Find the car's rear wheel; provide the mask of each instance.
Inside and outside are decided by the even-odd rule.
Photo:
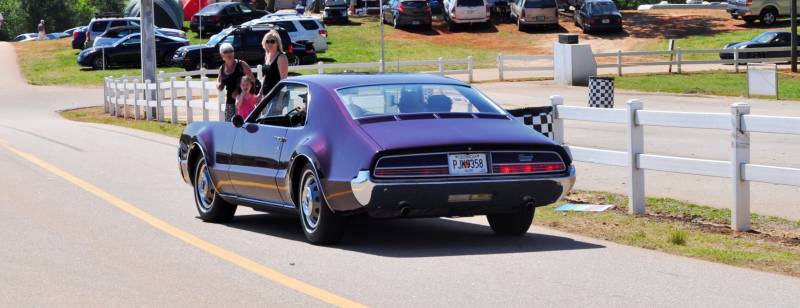
[[[237,206],[226,202],[219,196],[212,181],[210,173],[206,163],[205,158],[200,158],[196,165],[193,184],[196,206],[201,219],[207,222],[223,222],[230,221],[236,212]]]
[[[527,206],[522,210],[511,213],[491,214],[487,215],[487,219],[492,230],[499,235],[522,235],[526,233],[530,227],[532,223],[535,211],[534,206]]]
[[[344,231],[345,218],[332,212],[327,204],[320,188],[320,184],[317,176],[313,168],[308,163],[304,168],[301,174],[301,182],[300,188],[297,193],[297,199],[299,202],[299,209],[301,225],[306,238],[310,243],[317,245],[331,244],[339,241]]]
[[[774,24],[776,22],[777,18],[777,12],[775,9],[771,8],[767,8],[762,11],[760,15],[760,20],[762,24],[766,26],[770,26]]]

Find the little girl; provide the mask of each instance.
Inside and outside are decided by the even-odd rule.
[[[248,76],[243,76],[241,79],[240,90],[241,88],[241,94],[237,97],[235,105],[236,109],[236,114],[246,119],[250,113],[254,110],[257,97],[251,93],[252,82]]]

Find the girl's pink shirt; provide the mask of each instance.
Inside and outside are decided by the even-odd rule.
[[[255,104],[256,96],[248,93],[241,95],[241,103],[239,107],[236,111],[237,115],[239,115],[245,118],[254,110]]]

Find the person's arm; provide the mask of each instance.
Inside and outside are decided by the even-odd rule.
[[[242,61],[241,64],[244,72],[249,79],[250,80],[256,80],[250,67],[246,62]]]
[[[217,76],[217,90],[221,92],[224,87],[224,85],[222,82],[222,71],[224,67],[224,63],[223,65],[223,68],[220,68],[220,71],[218,75]]]
[[[288,59],[286,55],[282,55],[277,59],[278,63],[278,66],[281,80],[286,79],[288,76],[288,69],[289,71],[288,64]]]

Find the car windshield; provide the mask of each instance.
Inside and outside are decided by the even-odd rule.
[[[206,6],[197,13],[200,14],[207,14],[205,15],[211,14],[215,14],[219,12],[226,4],[224,3],[214,3],[216,4],[211,4]]]
[[[375,116],[398,115],[420,113],[480,113],[503,114],[504,111],[480,93],[469,87],[465,86],[441,84],[389,84],[383,85],[360,86],[340,89],[336,91],[340,99],[354,119]]]
[[[614,14],[618,12],[617,8],[613,2],[596,2],[591,4],[590,8],[592,13],[595,14],[599,14],[603,15]]]
[[[527,0],[525,4],[525,8],[555,8],[556,4],[555,0]]]
[[[214,46],[218,44],[223,39],[232,31],[230,30],[226,31],[223,31],[210,37],[208,43],[207,41],[207,45]]]
[[[767,32],[759,35],[755,37],[752,41],[758,43],[768,43],[772,41],[776,36],[778,34],[771,32]]]

